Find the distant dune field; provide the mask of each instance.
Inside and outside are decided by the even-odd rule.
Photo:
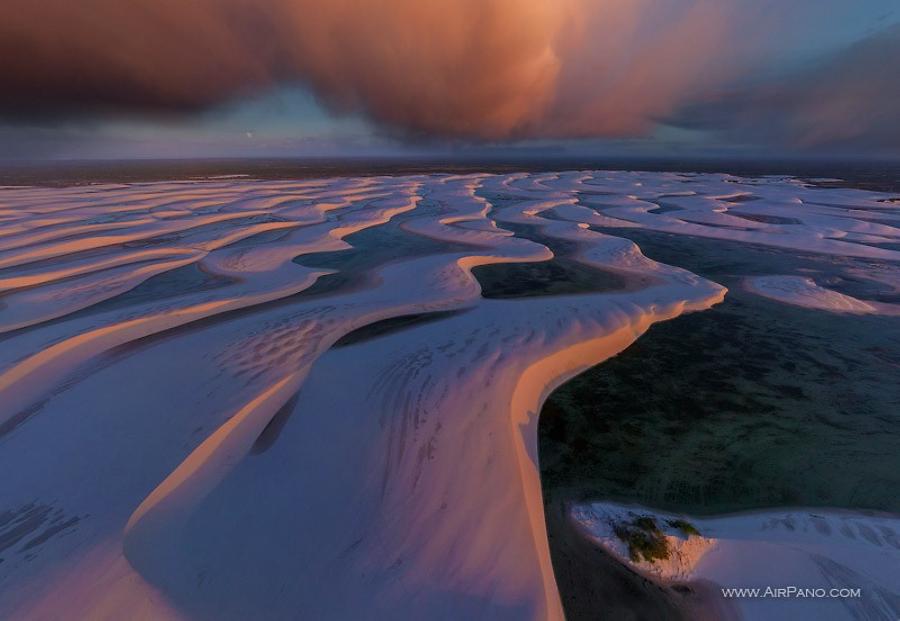
[[[900,205],[879,192],[814,187],[794,178],[700,174],[576,171],[569,172],[272,180],[239,178],[58,187],[0,187],[0,472],[0,619],[562,619],[563,611],[548,547],[537,455],[537,415],[550,390],[628,347],[654,323],[710,308],[729,295],[725,287],[678,266],[651,261],[636,244],[609,231],[639,229],[887,265],[856,277],[896,293],[900,285]],[[747,289],[781,303],[832,312],[896,315],[900,304],[794,274],[772,273],[748,282]]]

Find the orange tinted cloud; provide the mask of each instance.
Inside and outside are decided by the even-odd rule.
[[[0,25],[0,76],[4,84],[0,108],[7,113],[27,114],[110,111],[163,112],[199,109],[288,82],[309,84],[324,102],[338,110],[363,112],[379,122],[410,132],[500,137],[537,119],[552,95],[560,64],[552,45],[566,15],[575,7],[571,1],[469,0],[384,0],[380,1],[244,0],[6,0]]]
[[[705,99],[764,52],[758,40],[765,28],[761,10],[738,0],[87,0],[4,0],[0,31],[0,115],[15,116],[174,113],[203,109],[286,84],[306,84],[333,111],[362,114],[387,129],[407,135],[496,140],[536,137],[596,137],[640,134],[684,105]]]

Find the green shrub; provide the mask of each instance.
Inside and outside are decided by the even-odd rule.
[[[618,538],[626,544],[628,548],[629,557],[633,562],[663,560],[668,559],[670,554],[668,543],[664,535],[659,529],[654,519],[648,516],[643,516],[633,520],[629,523],[618,524],[614,526],[614,532]]]

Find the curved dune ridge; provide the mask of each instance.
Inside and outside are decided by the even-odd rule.
[[[887,315],[900,314],[900,305],[896,304],[881,303],[873,301],[865,302],[854,297],[834,291],[816,284],[812,278],[801,276],[789,276],[774,275],[770,276],[752,277],[746,280],[746,288],[753,293],[789,304],[803,307],[842,313],[877,313]]]
[[[58,188],[0,187],[0,469],[8,473],[0,487],[0,618],[143,619],[421,618],[560,619],[562,611],[549,556],[537,464],[536,418],[546,394],[565,380],[627,347],[654,322],[710,307],[725,298],[725,288],[685,270],[653,261],[613,229],[642,228],[879,262],[878,286],[897,287],[900,209],[881,194],[810,187],[790,178],[744,179],[732,176],[577,171],[568,173],[347,178],[300,181],[222,179]],[[550,295],[525,279],[514,297],[488,298],[472,271],[564,259],[616,285]],[[385,330],[386,319],[430,317]],[[357,336],[346,346],[331,347],[350,332]]]

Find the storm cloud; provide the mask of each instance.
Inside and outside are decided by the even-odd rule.
[[[732,98],[737,78],[771,63],[767,42],[789,33],[784,13],[811,2],[778,3],[714,0],[333,0],[324,3],[307,0],[4,0],[0,30],[0,116],[8,120],[89,118],[101,115],[151,116],[186,115],[286,85],[305,85],[331,111],[362,115],[386,130],[400,135],[498,141],[531,138],[614,137],[644,135],[660,122],[679,118],[685,109],[702,109],[715,128],[726,110],[734,110],[745,127],[754,125],[749,113],[737,108]],[[847,91],[829,107],[817,107],[817,116],[809,116],[802,97],[821,104],[821,90],[831,82],[811,81],[806,96],[792,83],[783,95],[776,84],[766,84],[768,91],[750,94],[777,113],[781,105],[792,111],[776,138],[813,142],[835,138],[815,131],[819,125],[848,127],[843,116],[852,114],[854,122],[896,123],[896,114],[884,109],[873,115],[870,76],[889,77],[886,65],[874,65],[859,73],[868,56],[861,51],[842,66]]]
[[[733,86],[713,98],[686,106],[671,123],[718,132],[723,138],[736,141],[757,141],[808,148],[838,144],[857,147],[900,148],[900,23],[886,28],[846,48],[784,73],[743,86]]]

